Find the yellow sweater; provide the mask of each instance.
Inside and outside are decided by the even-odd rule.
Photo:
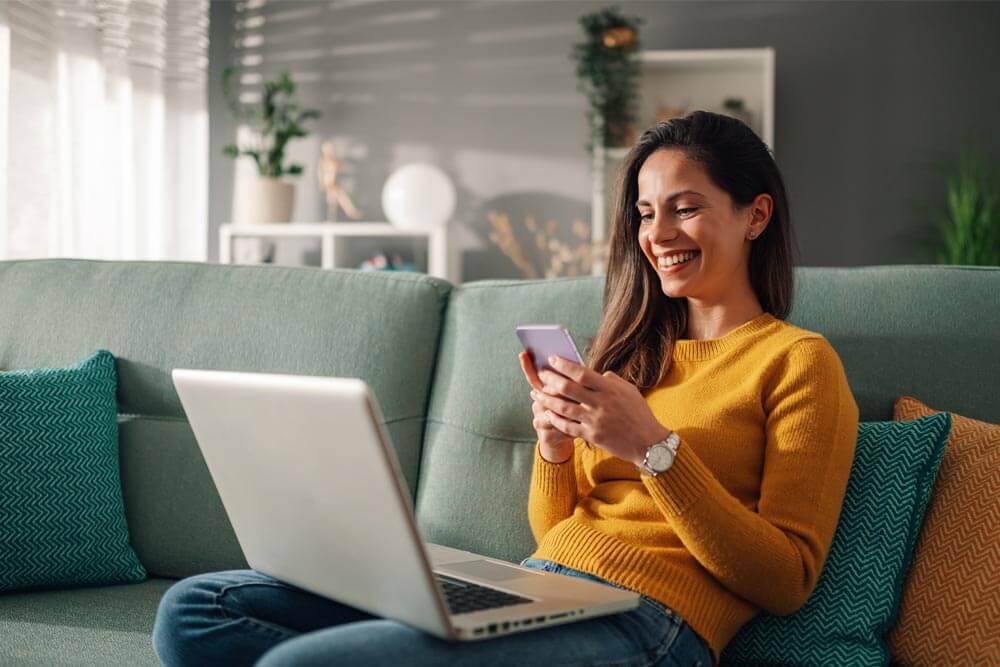
[[[657,599],[681,615],[710,645],[716,658],[740,627],[762,609],[780,615],[794,613],[810,596],[827,555],[838,520],[857,438],[859,412],[838,355],[823,335],[808,331],[764,313],[717,339],[677,341],[672,367],[665,381],[644,396],[657,419],[682,439],[673,467],[655,477],[641,477],[634,465],[575,439],[574,455],[559,465],[543,460],[536,442],[528,506],[529,522],[538,545],[531,557],[546,559],[595,575]]]

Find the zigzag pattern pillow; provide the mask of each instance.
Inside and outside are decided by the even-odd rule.
[[[0,372],[0,592],[22,589],[67,587],[137,582],[146,579],[146,572],[130,544],[120,484],[116,393],[117,377],[114,356],[101,349],[88,358],[70,367]]]
[[[951,427],[950,413],[941,413],[910,421],[860,422],[853,465],[838,526],[830,550],[812,595],[801,609],[785,617],[762,612],[738,632],[722,654],[722,664],[825,666],[888,665],[890,657],[884,637],[896,618],[903,583]]]

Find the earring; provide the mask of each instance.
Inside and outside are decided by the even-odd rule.
[[[755,238],[756,234],[755,232],[750,232],[749,237],[751,239]]]

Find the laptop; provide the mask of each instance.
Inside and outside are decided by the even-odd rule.
[[[174,368],[172,379],[247,562],[253,569],[300,588],[385,618],[394,619],[446,640],[476,640],[631,610],[639,605],[638,593],[579,578],[540,570],[421,540],[415,520],[411,499],[378,404],[366,382],[361,379]]]

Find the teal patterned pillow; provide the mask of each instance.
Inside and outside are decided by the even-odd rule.
[[[896,618],[902,587],[951,427],[951,415],[945,412],[909,421],[860,422],[854,461],[835,537],[814,591],[803,607],[787,617],[762,612],[744,626],[725,648],[720,661],[726,665],[761,665],[838,666],[887,665],[891,657],[883,639]]]
[[[101,349],[88,358],[70,367],[0,372],[0,592],[23,589],[103,585],[143,581],[147,574],[130,544],[120,484],[116,392],[118,382],[113,354]]]

